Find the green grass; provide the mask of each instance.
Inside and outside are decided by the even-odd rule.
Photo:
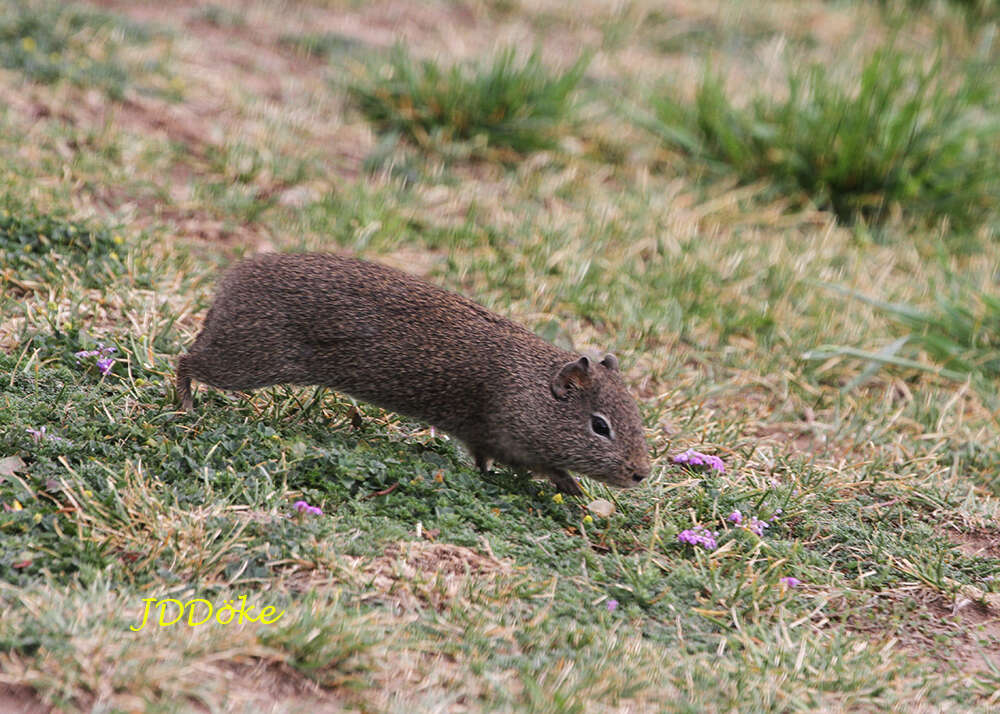
[[[219,28],[229,29],[233,29],[245,27],[246,23],[241,13],[221,5],[210,3],[203,6],[192,13],[191,17],[197,20]]]
[[[328,60],[335,57],[342,57],[363,47],[363,43],[349,36],[337,33],[329,32],[325,33],[290,34],[282,36],[281,43],[311,57]]]
[[[666,143],[693,156],[734,171],[744,182],[767,178],[780,190],[834,212],[843,221],[884,222],[898,206],[906,215],[936,223],[944,221],[953,229],[972,232],[987,222],[996,231],[997,211],[996,195],[1000,195],[1000,164],[997,159],[1000,142],[1000,115],[989,99],[990,86],[979,74],[953,75],[941,58],[929,65],[890,48],[876,51],[865,62],[855,81],[844,81],[823,64],[789,67],[787,96],[777,100],[767,95],[754,95],[744,108],[733,103],[722,80],[709,72],[699,85],[694,102],[689,105],[669,95],[655,100],[657,123],[653,127]]]
[[[677,668],[675,687],[723,642],[753,658],[772,623],[804,615],[813,597],[780,587],[779,576],[794,574],[813,588],[849,588],[859,573],[872,569],[857,597],[913,581],[893,565],[905,560],[944,593],[1000,573],[1000,559],[985,567],[948,558],[949,545],[905,505],[897,508],[890,529],[877,520],[853,524],[857,509],[875,502],[865,495],[843,502],[838,488],[802,465],[789,463],[789,480],[777,486],[741,483],[740,465],[753,456],[752,446],[730,462],[733,477],[703,477],[677,471],[682,488],[663,479],[642,499],[616,497],[620,513],[585,524],[578,508],[554,502],[547,488],[505,476],[483,481],[450,444],[439,439],[396,442],[390,434],[413,428],[397,421],[387,434],[373,422],[355,433],[342,403],[328,396],[266,392],[251,403],[217,395],[202,398],[196,416],[179,417],[159,384],[172,370],[163,352],[177,349],[169,333],[147,362],[152,334],[115,334],[119,360],[107,378],[72,359],[78,340],[48,331],[25,339],[21,355],[1,357],[8,378],[3,399],[4,449],[25,455],[25,468],[0,485],[0,501],[23,506],[0,516],[4,541],[0,580],[25,589],[43,577],[50,588],[106,587],[107,578],[128,588],[128,606],[116,621],[60,622],[60,607],[37,630],[25,631],[24,595],[8,592],[1,639],[21,655],[55,659],[74,682],[85,683],[89,674],[63,638],[120,629],[137,620],[141,591],[218,599],[245,592],[264,603],[268,583],[283,583],[295,569],[328,569],[349,601],[376,602],[383,598],[371,580],[347,577],[345,557],[375,557],[419,522],[441,542],[476,547],[486,538],[496,556],[513,558],[523,568],[509,590],[499,581],[451,594],[431,574],[416,596],[445,604],[442,615],[429,614],[394,647],[425,649],[458,624],[467,634],[464,656],[492,667],[509,660],[524,682],[568,658],[585,658],[583,670],[519,694],[490,689],[495,701],[532,708],[556,694],[572,709],[594,696],[611,701],[643,688],[632,676],[607,674],[608,633],[637,618],[646,622],[643,649],[634,666],[654,678],[661,648],[679,648],[692,659]],[[355,628],[381,611],[370,604],[354,614],[343,600],[318,616],[310,603],[287,593],[278,602],[296,614],[282,628],[257,630],[269,654],[324,684],[366,679],[364,660],[379,639]],[[896,686],[876,651],[851,654],[849,669],[827,671],[823,680],[846,698],[869,701]],[[751,699],[740,688],[684,688],[681,700],[698,707],[773,706],[777,692],[764,676]],[[844,654],[803,631],[786,645],[790,665],[807,647],[811,669]],[[676,542],[676,534],[696,521],[722,531],[718,553],[698,552]],[[784,509],[763,539],[726,524],[724,516],[735,508],[767,518]],[[323,506],[323,519],[290,519],[292,494]],[[877,498],[908,502],[911,485],[883,485]],[[502,621],[516,628],[513,641],[486,635]],[[542,620],[522,608],[541,596],[549,612]],[[155,655],[135,641],[130,656],[149,661]],[[781,688],[816,686],[813,673]],[[135,674],[124,671],[121,686],[136,687]],[[25,425],[48,432],[36,443]],[[43,691],[54,695],[56,683],[38,679]],[[609,614],[605,602],[616,598],[620,610]]]
[[[33,81],[47,83],[66,81],[80,86],[100,88],[114,98],[121,99],[137,74],[159,74],[161,79],[169,79],[166,69],[155,62],[148,62],[140,69],[136,60],[128,57],[127,48],[131,45],[148,45],[153,35],[147,28],[118,16],[71,3],[58,3],[47,0],[29,0],[25,2],[5,0],[0,3],[0,66],[17,70]]]
[[[385,68],[370,70],[351,84],[350,93],[362,112],[382,132],[393,131],[401,133],[423,147],[451,142],[473,142],[483,148],[510,149],[517,152],[527,152],[554,147],[571,119],[573,94],[589,61],[585,55],[563,73],[551,74],[536,51],[524,60],[519,59],[514,48],[501,49],[490,61],[475,66],[457,65],[446,67],[433,60],[416,60],[401,46],[396,46]]]
[[[923,10],[938,4],[954,7],[966,14],[970,22],[975,20],[984,21],[997,18],[1000,14],[1000,4],[995,0],[907,0],[895,3],[889,0],[881,0],[882,4],[891,8],[894,4]]]
[[[788,211],[805,193],[781,194],[767,181],[701,180],[705,157],[676,151],[612,114],[590,113],[572,138],[553,130],[562,149],[518,156],[487,139],[476,161],[448,161],[478,141],[434,126],[453,152],[396,128],[376,135],[337,76],[344,58],[333,43],[328,63],[296,60],[286,39],[335,26],[360,42],[371,42],[370,8],[261,4],[239,24],[181,15],[165,31],[178,33],[170,65],[190,91],[161,117],[89,92],[90,112],[76,112],[81,92],[68,85],[26,85],[17,72],[0,73],[0,89],[12,105],[0,119],[0,522],[0,678],[18,695],[71,711],[437,711],[989,711],[999,695],[994,655],[1000,648],[1000,432],[988,389],[996,390],[996,242],[984,230],[965,238],[935,222],[886,220],[878,231],[842,227],[831,215]],[[639,490],[615,491],[585,480],[586,499],[557,498],[550,485],[500,467],[484,479],[458,444],[422,425],[326,390],[280,386],[240,395],[200,388],[192,414],[178,412],[172,383],[176,356],[191,344],[211,301],[212,281],[233,258],[260,249],[346,251],[403,267],[511,317],[564,347],[616,351],[648,429],[655,474]],[[533,14],[522,6],[427,15],[408,37],[426,53],[459,22],[472,48],[532,27],[572,54],[596,52],[590,109],[621,96],[644,96],[680,58],[697,67],[709,50],[691,35],[667,57],[648,43],[641,7],[620,13],[585,4]],[[159,627],[133,632],[150,597],[268,604],[285,612],[278,623]],[[797,29],[763,5],[698,6],[681,26],[722,28],[733,39],[714,59],[756,76],[740,50]],[[864,19],[872,43],[887,29],[855,3],[818,3],[801,11],[834,27]],[[670,460],[688,447],[723,457],[725,473],[691,471]],[[848,59],[818,30],[814,50],[838,76],[851,74]],[[677,534],[699,525],[718,533],[714,551],[683,544]],[[965,60],[970,37],[941,43],[944,67]],[[733,511],[771,521],[760,536],[728,519]],[[107,375],[79,351],[115,347]],[[204,12],[224,18],[244,5],[221,0]],[[465,81],[493,65],[456,64]],[[598,497],[615,505],[607,518],[587,507]],[[321,517],[295,512],[300,498],[322,509]],[[43,116],[20,110],[29,100],[51,107]],[[913,37],[927,30],[923,13],[910,18]],[[822,361],[801,359],[824,345],[834,346]],[[593,148],[604,139],[621,148],[612,155]]]
[[[961,382],[970,380],[985,397],[994,402],[1000,375],[1000,298],[991,292],[971,285],[949,271],[944,275],[941,285],[932,285],[936,301],[931,308],[925,309],[902,303],[892,303],[833,286],[826,287],[867,303],[889,317],[904,333],[885,347],[875,352],[840,346],[823,347],[806,354],[808,359],[821,359],[842,356],[869,360],[869,367],[845,387],[853,388],[871,377],[880,368],[891,367],[921,370]],[[923,355],[929,356],[930,362],[918,360]]]
[[[104,228],[92,228],[86,223],[49,215],[40,215],[20,206],[0,208],[0,252],[4,257],[3,269],[0,273],[0,289],[6,293],[10,291],[37,289],[47,284],[62,281],[69,272],[81,273],[87,286],[96,287],[109,279],[120,257],[115,250],[123,243],[122,237]]]

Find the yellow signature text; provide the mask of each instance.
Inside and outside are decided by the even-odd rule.
[[[246,603],[246,595],[241,595],[237,601],[225,600],[221,606],[215,607],[208,599],[196,598],[184,601],[178,599],[150,597],[143,599],[145,607],[141,622],[138,627],[130,626],[130,630],[137,632],[142,630],[149,620],[151,611],[158,607],[159,611],[156,621],[160,627],[168,627],[180,623],[187,616],[186,625],[193,627],[205,624],[213,620],[221,625],[228,625],[237,618],[240,624],[245,622],[271,624],[277,622],[285,614],[284,610],[279,612],[274,606],[264,606],[255,618],[252,612],[258,608]]]

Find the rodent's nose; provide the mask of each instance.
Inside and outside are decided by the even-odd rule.
[[[640,461],[629,464],[629,474],[633,482],[637,484],[641,482],[650,475],[651,471],[650,463]]]

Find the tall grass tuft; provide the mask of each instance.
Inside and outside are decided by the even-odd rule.
[[[447,142],[485,141],[486,146],[524,152],[552,148],[564,130],[572,108],[571,95],[581,79],[588,62],[584,56],[565,72],[553,76],[545,67],[536,51],[521,64],[513,48],[500,50],[491,61],[477,66],[457,65],[446,68],[431,60],[417,61],[398,45],[390,57],[388,67],[376,74],[365,74],[348,88],[364,114],[383,132],[398,132],[423,146]]]
[[[927,66],[890,48],[877,51],[865,62],[854,88],[833,78],[822,64],[790,69],[786,98],[780,100],[759,93],[745,108],[733,105],[720,78],[708,73],[702,82],[692,105],[664,97],[655,101],[656,120],[649,125],[666,143],[718,166],[736,171],[745,181],[772,179],[779,188],[834,212],[841,220],[881,222],[895,205],[909,216],[936,222],[945,219],[958,230],[973,229],[996,217],[1000,192],[1000,116],[988,107],[989,88],[971,73],[955,79],[938,60]]]
[[[860,358],[869,361],[869,368],[847,385],[848,389],[865,380],[881,367],[891,366],[932,372],[946,378],[961,381],[971,378],[974,385],[982,392],[995,396],[1000,375],[1000,297],[968,284],[953,274],[948,274],[945,287],[936,292],[936,304],[932,309],[922,310],[907,304],[881,301],[842,287],[830,285],[826,287],[874,306],[903,328],[903,334],[887,346],[876,352],[841,346],[827,346],[805,353],[805,359],[828,359],[832,357]],[[931,364],[917,360],[922,352],[932,360]]]
[[[279,42],[283,45],[297,51],[306,56],[322,59],[329,59],[360,51],[365,46],[362,42],[347,35],[331,32],[324,33],[288,34],[281,36]]]
[[[951,6],[965,13],[970,21],[979,20],[979,21],[993,19],[1000,17],[1000,2],[996,0],[947,0],[943,4],[947,6]],[[895,9],[901,5],[903,10],[925,9],[936,4],[931,0],[900,0],[896,2],[889,0],[880,0],[880,4],[890,9]]]

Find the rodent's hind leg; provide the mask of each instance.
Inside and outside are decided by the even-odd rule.
[[[559,491],[568,495],[577,496],[582,496],[584,493],[575,478],[566,471],[561,469],[556,469],[547,474],[549,478]]]
[[[193,408],[193,402],[191,381],[191,377],[189,371],[189,366],[185,363],[189,355],[183,355],[178,358],[176,373],[175,388],[179,400],[184,411],[191,411]]]
[[[487,475],[492,467],[493,463],[493,459],[480,451],[474,451],[473,456],[477,468],[483,476]]]

